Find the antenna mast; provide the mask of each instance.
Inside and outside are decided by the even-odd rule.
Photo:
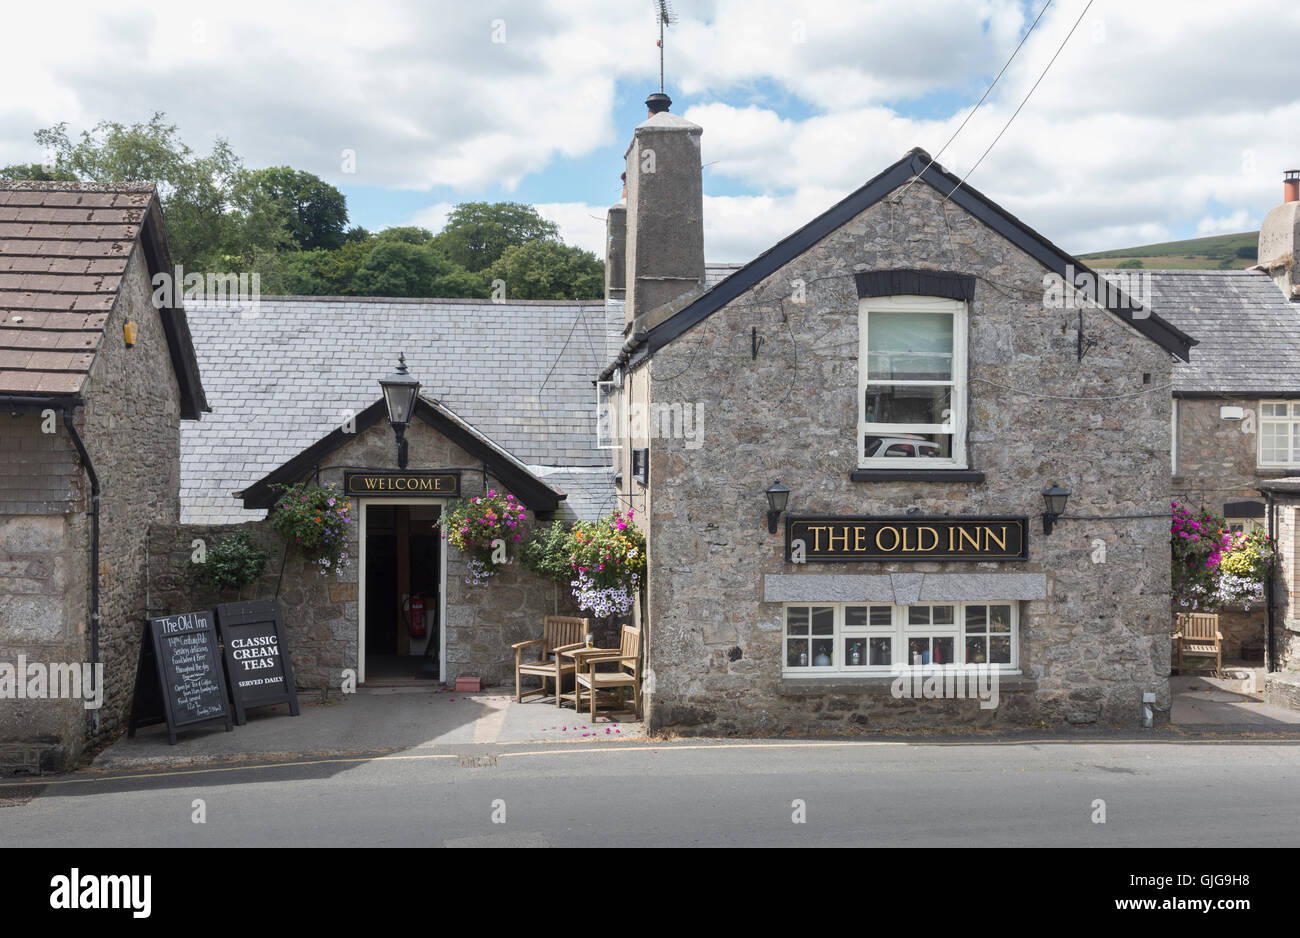
[[[664,32],[665,26],[675,24],[678,19],[671,6],[670,0],[655,0],[654,4],[659,27],[659,37],[658,44],[660,52],[660,94],[664,93]]]

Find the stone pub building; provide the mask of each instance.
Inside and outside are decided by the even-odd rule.
[[[624,345],[600,376],[617,412],[626,416],[619,460],[619,501],[636,508],[649,537],[649,572],[643,613],[650,727],[697,734],[836,732],[965,724],[1138,724],[1144,693],[1168,707],[1169,633],[1170,362],[1188,359],[1193,339],[1125,295],[1092,290],[1100,302],[1052,302],[1063,277],[1085,286],[1089,269],[916,149],[707,291],[702,247],[701,128],[669,112],[667,99],[656,94],[626,153],[627,199],[609,215],[612,283],[625,297]],[[998,671],[999,704],[894,693],[896,668],[913,663]],[[1044,533],[1045,490],[1054,485],[1070,492],[1067,512]],[[686,439],[663,417],[681,412],[702,419],[702,439]]]

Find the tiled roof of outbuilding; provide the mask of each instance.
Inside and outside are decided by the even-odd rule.
[[[143,237],[149,274],[170,265],[162,229],[161,209],[153,183],[98,183],[0,180],[0,394],[73,397],[82,391],[135,246]],[[182,311],[160,310],[182,393],[182,416],[195,420],[206,406]]]
[[[220,523],[253,518],[231,494],[257,481],[344,422],[347,410],[358,412],[376,401],[379,379],[394,371],[398,354],[404,352],[410,373],[422,382],[423,393],[439,401],[529,467],[608,467],[610,453],[596,449],[594,377],[622,343],[622,316],[607,315],[605,301],[489,301],[342,297],[262,297],[257,311],[190,302],[187,308],[213,412],[199,424],[182,426],[182,520],[197,523]],[[577,503],[584,503],[585,477],[553,481]]]
[[[153,185],[141,184],[107,187],[82,184],[0,182],[0,393],[76,394],[81,390],[154,193]]]
[[[1268,274],[1257,270],[1181,270],[1099,271],[1103,276],[1150,274],[1153,312],[1198,340],[1188,362],[1175,361],[1173,369],[1174,394],[1243,394],[1300,393],[1300,304],[1289,302]]]

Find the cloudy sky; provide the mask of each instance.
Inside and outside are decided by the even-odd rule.
[[[536,203],[570,242],[601,251],[604,209],[618,198],[623,150],[659,78],[652,0],[475,0],[468,2],[157,2],[74,3],[23,4],[5,13],[6,54],[0,61],[0,164],[41,160],[31,132],[64,120],[77,132],[102,119],[135,122],[163,110],[197,151],[224,136],[250,167],[285,164],[317,173],[347,193],[353,222],[371,228],[417,223],[435,228],[458,201],[508,199]],[[1257,0],[1240,7],[1209,0],[1095,0],[1063,51],[969,182],[1068,250],[1075,253],[1254,228],[1280,196],[1282,170],[1300,165],[1299,5],[1292,0]],[[974,106],[1040,11],[1044,0],[678,0],[666,43],[667,88],[676,112],[704,126],[706,250],[710,261],[746,261],[854,189],[916,145],[936,153]],[[970,169],[1035,84],[1088,0],[1054,0],[993,92],[939,161],[960,175]]]

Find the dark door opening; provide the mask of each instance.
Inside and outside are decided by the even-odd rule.
[[[421,678],[435,680],[440,677],[440,647],[441,535],[436,523],[442,509],[436,505],[413,506],[367,506],[365,634],[366,682],[378,679]]]

